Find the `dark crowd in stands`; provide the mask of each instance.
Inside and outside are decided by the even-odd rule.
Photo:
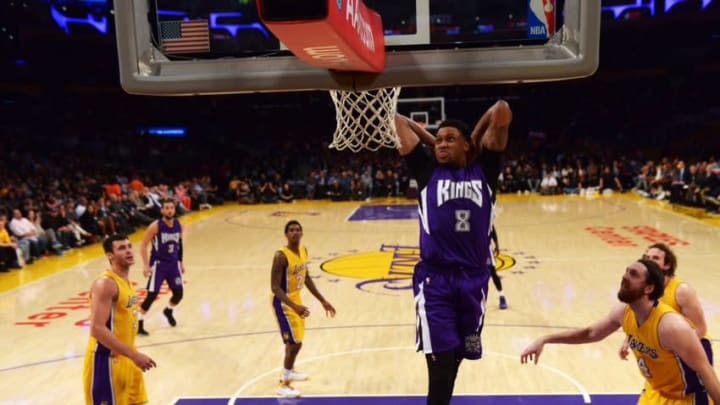
[[[21,126],[5,130],[3,158],[0,165],[0,219],[11,238],[12,249],[3,247],[2,270],[28,264],[43,256],[94,243],[115,232],[131,233],[160,217],[160,201],[165,198],[175,199],[178,215],[224,203],[289,203],[297,199],[362,200],[379,197],[414,197],[416,190],[395,150],[354,153],[328,149],[329,132],[313,134],[297,128],[247,139],[200,134],[183,138],[142,136],[131,133],[101,134],[62,131],[62,135],[32,134]],[[498,188],[500,193],[575,194],[633,192],[649,198],[704,208],[708,213],[718,213],[720,194],[720,162],[716,158],[720,126],[720,105],[713,105],[711,99],[703,99],[695,86],[717,84],[717,77],[703,77],[692,86],[650,85],[647,81],[621,81],[611,86],[594,86],[583,82],[534,85],[522,92],[512,91],[492,97],[462,97],[462,88],[450,88],[449,109],[470,121],[496,98],[507,98],[514,107],[515,121]],[[554,115],[552,127],[529,123],[547,115]],[[632,94],[641,107],[620,102]],[[556,101],[549,107],[537,101],[546,98]],[[12,260],[16,246],[20,251],[20,262]],[[325,94],[307,94],[312,100]],[[582,105],[572,109],[568,100]]]
[[[63,79],[33,65],[3,67],[0,83],[0,218],[0,271],[7,271],[46,256],[95,243],[114,233],[132,233],[160,217],[159,200],[174,198],[178,215],[223,204],[290,203],[298,199],[361,200],[380,197],[415,197],[417,190],[395,150],[354,153],[327,149],[334,129],[334,110],[327,92],[310,92],[189,97],[154,97],[126,95],[117,83],[117,69],[101,69],[84,61]],[[697,207],[714,216],[720,207],[720,42],[717,15],[707,24],[683,25],[683,30],[666,30],[669,26],[621,27],[603,32],[599,71],[590,78],[560,82],[403,89],[402,98],[444,96],[447,115],[474,124],[482,112],[498,98],[507,99],[515,113],[498,192],[542,195],[631,193],[671,203]],[[150,136],[136,129],[150,124],[186,127],[188,136],[175,138]]]

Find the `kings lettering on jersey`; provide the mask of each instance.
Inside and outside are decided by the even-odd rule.
[[[153,265],[159,262],[172,266],[176,266],[176,263],[179,259],[180,244],[182,237],[182,228],[178,219],[173,219],[172,224],[170,226],[163,220],[157,221],[158,229],[157,233],[152,240],[152,248],[150,258],[150,264]]]
[[[479,180],[463,181],[455,181],[447,179],[442,179],[438,181],[437,188],[437,207],[441,206],[446,202],[455,199],[470,199],[479,207],[483,207],[483,181]]]
[[[161,233],[161,243],[174,242],[179,243],[181,233],[180,235],[179,231],[174,233]]]
[[[478,163],[472,163],[466,167],[458,168],[440,165],[434,168],[432,173],[426,184],[421,187],[418,202],[419,220],[421,229],[420,236],[420,253],[422,261],[428,266],[432,266],[437,269],[454,268],[476,269],[480,271],[487,271],[487,261],[489,253],[489,235],[492,224],[492,191]]]

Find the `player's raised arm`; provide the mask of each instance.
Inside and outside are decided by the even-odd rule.
[[[410,154],[420,141],[420,138],[416,132],[411,127],[410,119],[400,114],[396,114],[395,119],[396,129],[400,142],[400,146],[398,150],[400,155],[403,156]]]
[[[422,143],[430,147],[434,147],[436,141],[435,136],[428,131],[423,127],[418,124],[418,123],[411,119],[406,117],[408,123],[411,129],[419,138]]]
[[[509,126],[512,120],[512,112],[507,102],[503,100],[499,100],[484,113],[475,125],[471,135],[471,142],[478,152],[483,149],[500,152],[506,149],[509,133]]]

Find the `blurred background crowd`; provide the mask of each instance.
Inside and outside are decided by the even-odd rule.
[[[159,200],[173,198],[180,214],[224,204],[289,203],[298,199],[364,200],[377,197],[414,197],[416,190],[396,152],[388,149],[354,154],[327,149],[335,125],[334,108],[326,91],[171,98],[126,95],[118,84],[117,59],[112,39],[87,36],[71,42],[64,34],[40,30],[9,39],[8,21],[16,21],[33,2],[2,2],[0,32],[0,270],[5,271],[48,255],[91,244],[114,232],[130,233],[159,217]],[[720,1],[682,1],[661,15],[634,14],[621,18],[604,14],[599,71],[590,78],[565,82],[403,89],[401,97],[444,97],[448,116],[472,123],[497,98],[509,100],[515,114],[499,188],[501,193],[542,194],[635,193],[644,197],[697,207],[711,214],[718,212],[720,201]],[[153,125],[184,129],[181,136],[156,136],[143,129]]]

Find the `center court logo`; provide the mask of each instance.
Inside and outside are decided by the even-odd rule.
[[[359,290],[366,292],[387,295],[406,295],[407,290],[412,290],[412,277],[415,265],[419,260],[420,256],[419,247],[398,245],[383,244],[378,251],[362,252],[339,256],[321,263],[320,268],[324,272],[339,276],[361,279],[355,286]],[[514,266],[516,262],[514,258],[502,253],[495,258],[498,271],[506,270]]]

